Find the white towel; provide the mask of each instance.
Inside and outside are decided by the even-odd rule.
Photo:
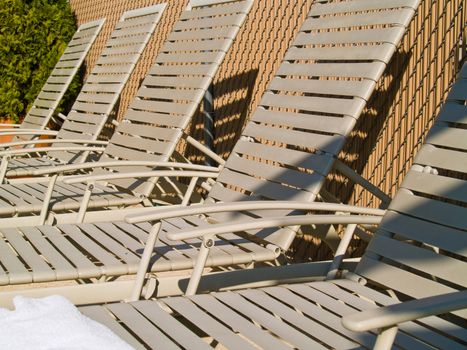
[[[133,349],[106,327],[80,313],[76,307],[64,297],[58,296],[51,296],[41,299],[34,299],[18,296],[13,299],[15,310],[0,309],[0,349],[17,350],[56,350],[61,349],[100,350],[104,349],[121,350],[129,350]]]

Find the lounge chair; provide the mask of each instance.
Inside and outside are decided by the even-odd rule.
[[[174,157],[176,146],[182,137],[199,148],[204,148],[192,138],[183,133],[195,113],[219,66],[237,34],[252,5],[252,0],[228,1],[211,0],[202,2],[192,1],[182,14],[137,93],[98,161],[45,169],[41,173],[50,173],[48,178],[32,179],[0,186],[0,216],[6,217],[16,215],[25,216],[18,221],[20,225],[44,223],[50,212],[79,211],[81,217],[88,209],[136,205],[152,205],[149,197],[155,186],[156,179],[139,179],[133,172],[147,172],[159,164],[163,165]],[[91,176],[98,176],[102,182],[91,180],[92,184],[71,184],[57,179],[57,175],[77,170],[94,169]],[[170,166],[197,172],[180,173],[180,176],[215,176],[217,169],[189,164],[171,163]],[[51,152],[62,162],[71,161],[70,153]],[[23,167],[14,173],[24,176]],[[196,179],[188,189],[191,195]],[[211,156],[223,160],[212,152],[206,151]],[[1,221],[3,228],[11,224]],[[42,165],[45,161],[37,159],[37,164]],[[73,137],[66,130],[67,137]],[[35,217],[29,215],[40,214]]]
[[[229,158],[226,162],[210,192],[205,204],[183,208],[157,210],[158,215],[147,214],[151,221],[145,221],[145,216],[128,217],[133,223],[122,222],[123,214],[116,210],[86,214],[82,224],[66,224],[6,229],[0,229],[0,233],[11,246],[0,257],[0,265],[15,267],[0,274],[0,284],[15,284],[44,281],[100,278],[104,280],[137,273],[139,267],[137,296],[145,280],[146,271],[156,272],[194,269],[199,277],[204,267],[233,267],[265,262],[273,263],[291,244],[300,226],[265,229],[247,226],[253,218],[293,214],[315,210],[346,211],[374,215],[355,218],[355,223],[378,224],[383,211],[376,209],[364,209],[325,203],[313,203],[346,138],[359,115],[404,32],[416,9],[418,1],[377,2],[359,1],[346,2],[351,8],[341,5],[336,7],[315,3],[297,38],[287,53],[285,60]],[[102,297],[106,300],[117,300],[129,295],[135,283],[130,280],[95,284],[90,286],[71,286],[72,293],[78,293],[81,299]],[[216,238],[170,241],[167,236],[193,229],[208,233],[216,222],[227,222],[235,219],[245,219],[239,226],[240,233],[233,231]],[[203,248],[204,259],[195,267],[200,247],[209,247],[214,244],[208,256]],[[300,48],[309,42],[320,46],[327,42],[330,48]],[[332,47],[338,43],[352,43],[348,48]],[[355,27],[376,25],[377,29],[355,29]],[[150,173],[152,177],[162,176],[162,171]],[[330,29],[341,27],[342,31],[331,33]],[[349,11],[358,13],[354,15],[340,15]],[[154,279],[148,278],[147,285],[153,283]],[[326,220],[311,223],[326,224]],[[315,27],[320,33],[311,34]],[[322,76],[323,80],[309,78]],[[153,229],[152,220],[158,221]]]
[[[59,131],[42,131],[34,130],[22,132],[38,136],[43,134],[50,135],[55,135],[55,139],[43,140],[32,140],[2,144],[2,148],[8,146],[11,150],[0,151],[2,162],[0,166],[0,178],[3,183],[4,176],[27,176],[31,170],[41,167],[70,163],[83,163],[90,152],[99,152],[105,143],[97,140],[117,102],[122,91],[152,34],[166,6],[166,3],[124,12],[121,17],[89,75]],[[34,148],[35,143],[50,144],[50,147]],[[40,156],[30,157],[35,154],[40,154]],[[20,146],[25,148],[15,149]]]
[[[46,129],[49,122],[53,117],[60,102],[94,42],[102,29],[105,19],[98,20],[85,23],[79,26],[48,78],[21,124],[14,125],[6,124],[0,124],[0,125],[6,128],[0,129],[0,135],[15,135],[12,141],[21,141],[35,137],[30,132]]]
[[[136,302],[82,307],[81,312],[104,324],[135,348],[194,349],[218,348],[235,349],[388,349],[465,349],[467,345],[467,176],[467,105],[467,63],[460,79],[453,88],[438,118],[389,208],[354,273],[347,272],[342,278],[335,278],[337,265],[331,266],[330,274],[321,276],[322,280],[306,283],[282,284],[266,287]],[[256,277],[262,276],[259,268]],[[181,235],[169,237],[179,239]]]

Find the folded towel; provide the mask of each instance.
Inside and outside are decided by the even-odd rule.
[[[128,350],[134,349],[122,340],[106,327],[80,313],[76,307],[64,297],[58,296],[51,296],[41,299],[34,299],[18,296],[13,299],[15,310],[0,309],[0,349],[17,350],[29,349],[40,350],[76,349],[85,350],[97,349]]]

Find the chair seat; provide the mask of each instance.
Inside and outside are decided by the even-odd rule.
[[[48,168],[60,165],[63,165],[63,162],[47,157],[39,157],[35,158],[19,158],[10,160],[8,166],[8,170],[5,176],[11,177],[15,177],[32,176],[34,171],[41,169]]]
[[[291,349],[351,349],[372,348],[377,337],[372,333],[355,333],[344,328],[341,323],[341,316],[386,305],[395,304],[395,300],[384,294],[349,280],[336,280],[332,282],[318,282],[225,292],[191,296],[160,299],[156,301],[139,301],[132,303],[118,303],[101,306],[91,306],[79,308],[81,312],[93,319],[104,324],[136,349],[148,347],[170,349],[176,348],[203,349],[214,347],[233,349]],[[464,349],[467,333],[464,329],[437,317],[429,317],[420,321],[402,324],[394,345],[404,349]]]
[[[31,183],[27,184],[3,184],[0,188],[0,216],[11,216],[17,214],[39,214],[42,208],[48,184],[46,183]],[[88,208],[97,208],[137,204],[141,202],[141,198],[122,190],[112,187],[108,187],[100,184],[96,184],[93,190],[93,194],[89,203]],[[84,193],[86,189],[86,184],[65,184],[57,181],[50,204],[50,210],[55,211],[77,210],[80,208]]]
[[[0,268],[0,285],[67,280],[82,278],[98,278],[104,276],[117,276],[136,273],[142,252],[152,225],[148,223],[133,225],[122,222],[88,224],[29,227],[0,229]],[[196,239],[181,241],[169,241],[166,236],[167,232],[189,226],[194,227],[196,221],[205,222],[195,218],[187,218],[182,226],[180,221],[173,220],[164,222],[151,264],[151,270],[155,272],[191,269],[195,263],[202,240]],[[217,239],[208,257],[207,266],[229,266],[254,262],[274,260],[277,256],[274,251],[233,234],[226,234]]]

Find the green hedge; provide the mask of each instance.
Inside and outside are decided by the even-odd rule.
[[[9,117],[17,122],[27,112],[76,29],[74,18],[70,8],[66,0],[0,0],[0,117]],[[64,104],[78,92],[80,83],[76,78],[64,100]]]

